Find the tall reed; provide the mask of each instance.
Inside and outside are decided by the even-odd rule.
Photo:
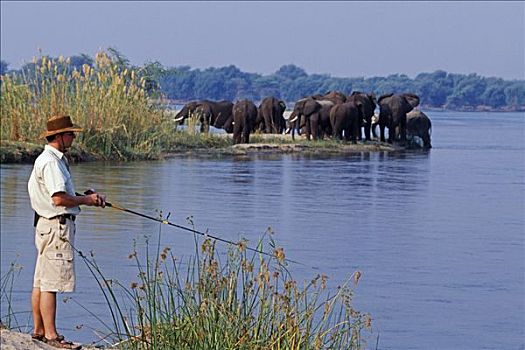
[[[45,128],[46,122],[49,117],[56,114],[67,114],[73,117],[74,122],[81,125],[84,129],[77,139],[77,143],[88,151],[103,158],[120,158],[151,157],[168,148],[173,134],[173,125],[163,109],[151,103],[146,92],[146,79],[140,78],[137,71],[131,68],[126,68],[114,63],[107,53],[103,51],[96,54],[94,66],[83,65],[81,70],[71,69],[68,60],[62,57],[52,60],[45,56],[34,60],[32,70],[25,70],[22,74],[2,75],[0,101],[2,106],[0,114],[1,131],[0,136],[2,141],[26,141],[44,143],[38,137]]]
[[[8,269],[3,271],[0,277],[0,325],[9,329],[14,328],[19,328],[20,326],[16,312],[13,308],[12,302],[13,298],[13,291],[16,279],[19,275],[22,269],[22,266],[15,262],[10,264]]]
[[[283,249],[276,247],[272,237],[265,234],[258,243],[259,249],[268,243],[274,253],[271,258],[258,253],[248,256],[244,239],[227,250],[226,254],[219,254],[213,241],[206,239],[200,242],[195,238],[196,254],[187,261],[179,260],[167,246],[161,250],[159,242],[152,250],[148,240],[142,257],[135,247],[129,258],[135,261],[137,268],[137,280],[126,286],[117,281],[107,278],[92,259],[82,256],[101,286],[113,318],[114,325],[112,333],[120,348],[139,349],[361,349],[365,344],[362,338],[363,331],[371,327],[371,316],[356,310],[353,305],[353,289],[361,276],[360,272],[354,273],[348,281],[334,291],[327,288],[327,276],[319,275],[302,284],[293,279],[287,266]]]

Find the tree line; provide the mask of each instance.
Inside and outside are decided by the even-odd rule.
[[[506,80],[494,77],[484,77],[474,73],[468,75],[451,73],[441,70],[428,73],[420,73],[413,79],[403,74],[395,74],[384,77],[359,77],[351,78],[333,77],[327,74],[307,74],[305,70],[293,64],[283,65],[275,73],[268,75],[244,72],[234,65],[201,69],[193,69],[189,66],[165,67],[158,62],[148,63],[141,67],[132,67],[128,59],[115,49],[109,48],[108,52],[123,69],[134,68],[141,73],[148,85],[148,90],[153,97],[163,97],[178,103],[203,99],[236,101],[245,98],[260,102],[265,96],[273,96],[291,103],[305,96],[324,94],[329,91],[340,91],[349,95],[352,91],[374,92],[378,96],[383,94],[411,92],[420,96],[422,106],[428,108],[439,108],[455,110],[480,110],[525,111],[525,80]],[[83,54],[70,57],[67,61],[72,70],[81,71],[84,64],[94,67],[94,60],[90,56]],[[35,61],[26,64],[18,70],[9,70],[7,62],[1,61],[0,74],[31,74],[31,70],[39,64]]]

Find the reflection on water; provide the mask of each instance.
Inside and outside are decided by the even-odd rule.
[[[78,164],[72,167],[77,190],[93,187],[107,194],[110,201],[149,215],[170,214],[170,221],[188,226],[187,217],[192,217],[197,229],[234,241],[246,236],[253,246],[269,225],[274,230],[277,243],[285,248],[288,257],[306,264],[290,266],[297,280],[309,279],[319,273],[330,275],[329,286],[334,288],[358,269],[364,273],[355,297],[356,306],[374,316],[374,329],[380,336],[379,349],[420,349],[430,343],[441,349],[517,349],[523,346],[525,320],[524,291],[524,146],[523,141],[524,117],[516,114],[451,115],[446,113],[428,113],[433,120],[433,149],[429,151],[359,153],[346,155],[315,156],[303,154],[239,156],[216,159],[183,157],[156,162]],[[111,209],[84,208],[78,222],[77,247],[84,251],[92,251],[106,274],[125,284],[135,279],[137,272],[127,258],[136,240],[142,248],[145,234],[156,242],[160,230],[157,223]],[[1,165],[1,261],[3,270],[16,256],[25,267],[16,286],[15,306],[27,312],[34,257],[32,215],[26,191],[31,165]],[[72,304],[59,306],[59,327],[77,340],[88,341],[96,338],[88,327],[101,328],[97,321]],[[73,297],[99,315],[108,316],[95,283],[84,265],[78,260],[78,289]],[[186,257],[194,253],[193,235],[165,226],[160,233],[161,246],[169,245],[178,257]],[[79,323],[86,325],[80,331],[73,328]]]

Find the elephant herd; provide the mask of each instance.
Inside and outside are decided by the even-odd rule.
[[[234,144],[241,143],[249,143],[249,136],[252,132],[259,131],[266,133],[271,133],[282,134],[286,126],[286,122],[283,116],[286,107],[285,103],[274,97],[265,97],[258,108],[251,100],[245,99],[239,100],[235,104],[227,100],[217,102],[208,100],[195,101],[187,104],[175,115],[175,121],[183,124],[185,119],[193,115],[198,116],[201,126],[201,132],[208,132],[210,126],[224,130],[228,133],[233,133],[233,138]]]
[[[235,104],[229,101],[213,101],[205,100],[190,102],[176,115],[175,121],[182,123],[192,115],[198,116],[201,123],[201,132],[208,132],[210,126],[223,129],[228,133],[233,133],[233,143],[249,143],[249,134],[256,131],[275,134],[290,133],[293,139],[296,132],[305,134],[308,140],[330,137],[355,143],[359,140],[371,141],[373,136],[377,139],[376,126],[380,127],[380,141],[385,142],[385,128],[388,128],[388,143],[399,142],[402,146],[409,140],[418,140],[420,147],[431,148],[430,136],[431,130],[431,121],[422,111],[412,109],[419,105],[420,100],[418,96],[410,93],[381,95],[377,100],[374,93],[365,93],[356,91],[349,95],[336,91],[331,91],[325,94],[309,96],[297,101],[287,121],[284,117],[286,106],[284,102],[274,97],[265,97],[258,107],[248,99],[239,100]],[[379,107],[379,114],[374,114],[376,107]]]

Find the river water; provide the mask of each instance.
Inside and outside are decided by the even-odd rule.
[[[473,113],[429,112],[433,126],[431,151],[381,152],[339,156],[261,155],[222,158],[184,157],[155,162],[113,163],[90,163],[74,165],[72,170],[77,190],[93,187],[108,195],[108,200],[153,216],[160,210],[173,222],[185,225],[187,216],[192,216],[197,228],[236,242],[243,235],[253,245],[268,226],[272,226],[278,245],[285,247],[286,256],[305,265],[290,265],[292,275],[299,280],[308,280],[319,272],[330,276],[330,287],[334,288],[357,270],[364,273],[354,295],[357,308],[372,315],[374,328],[368,348],[379,349],[525,349],[525,115],[521,113]],[[32,165],[1,165],[1,265],[3,274],[14,259],[24,267],[16,280],[12,298],[19,325],[30,325],[29,302],[34,259],[32,216],[26,186]],[[92,251],[107,277],[134,281],[136,271],[128,256],[135,240],[141,242],[146,234],[156,243],[159,228],[157,223],[111,209],[84,208],[77,222],[77,247],[84,252]],[[102,328],[89,312],[69,302],[59,304],[58,327],[71,338],[85,342],[98,339],[94,331]],[[70,296],[98,316],[107,317],[107,308],[93,279],[79,258],[77,262],[77,292]],[[189,257],[194,251],[193,236],[182,231],[164,226],[161,233],[162,246],[169,245],[178,257]]]

